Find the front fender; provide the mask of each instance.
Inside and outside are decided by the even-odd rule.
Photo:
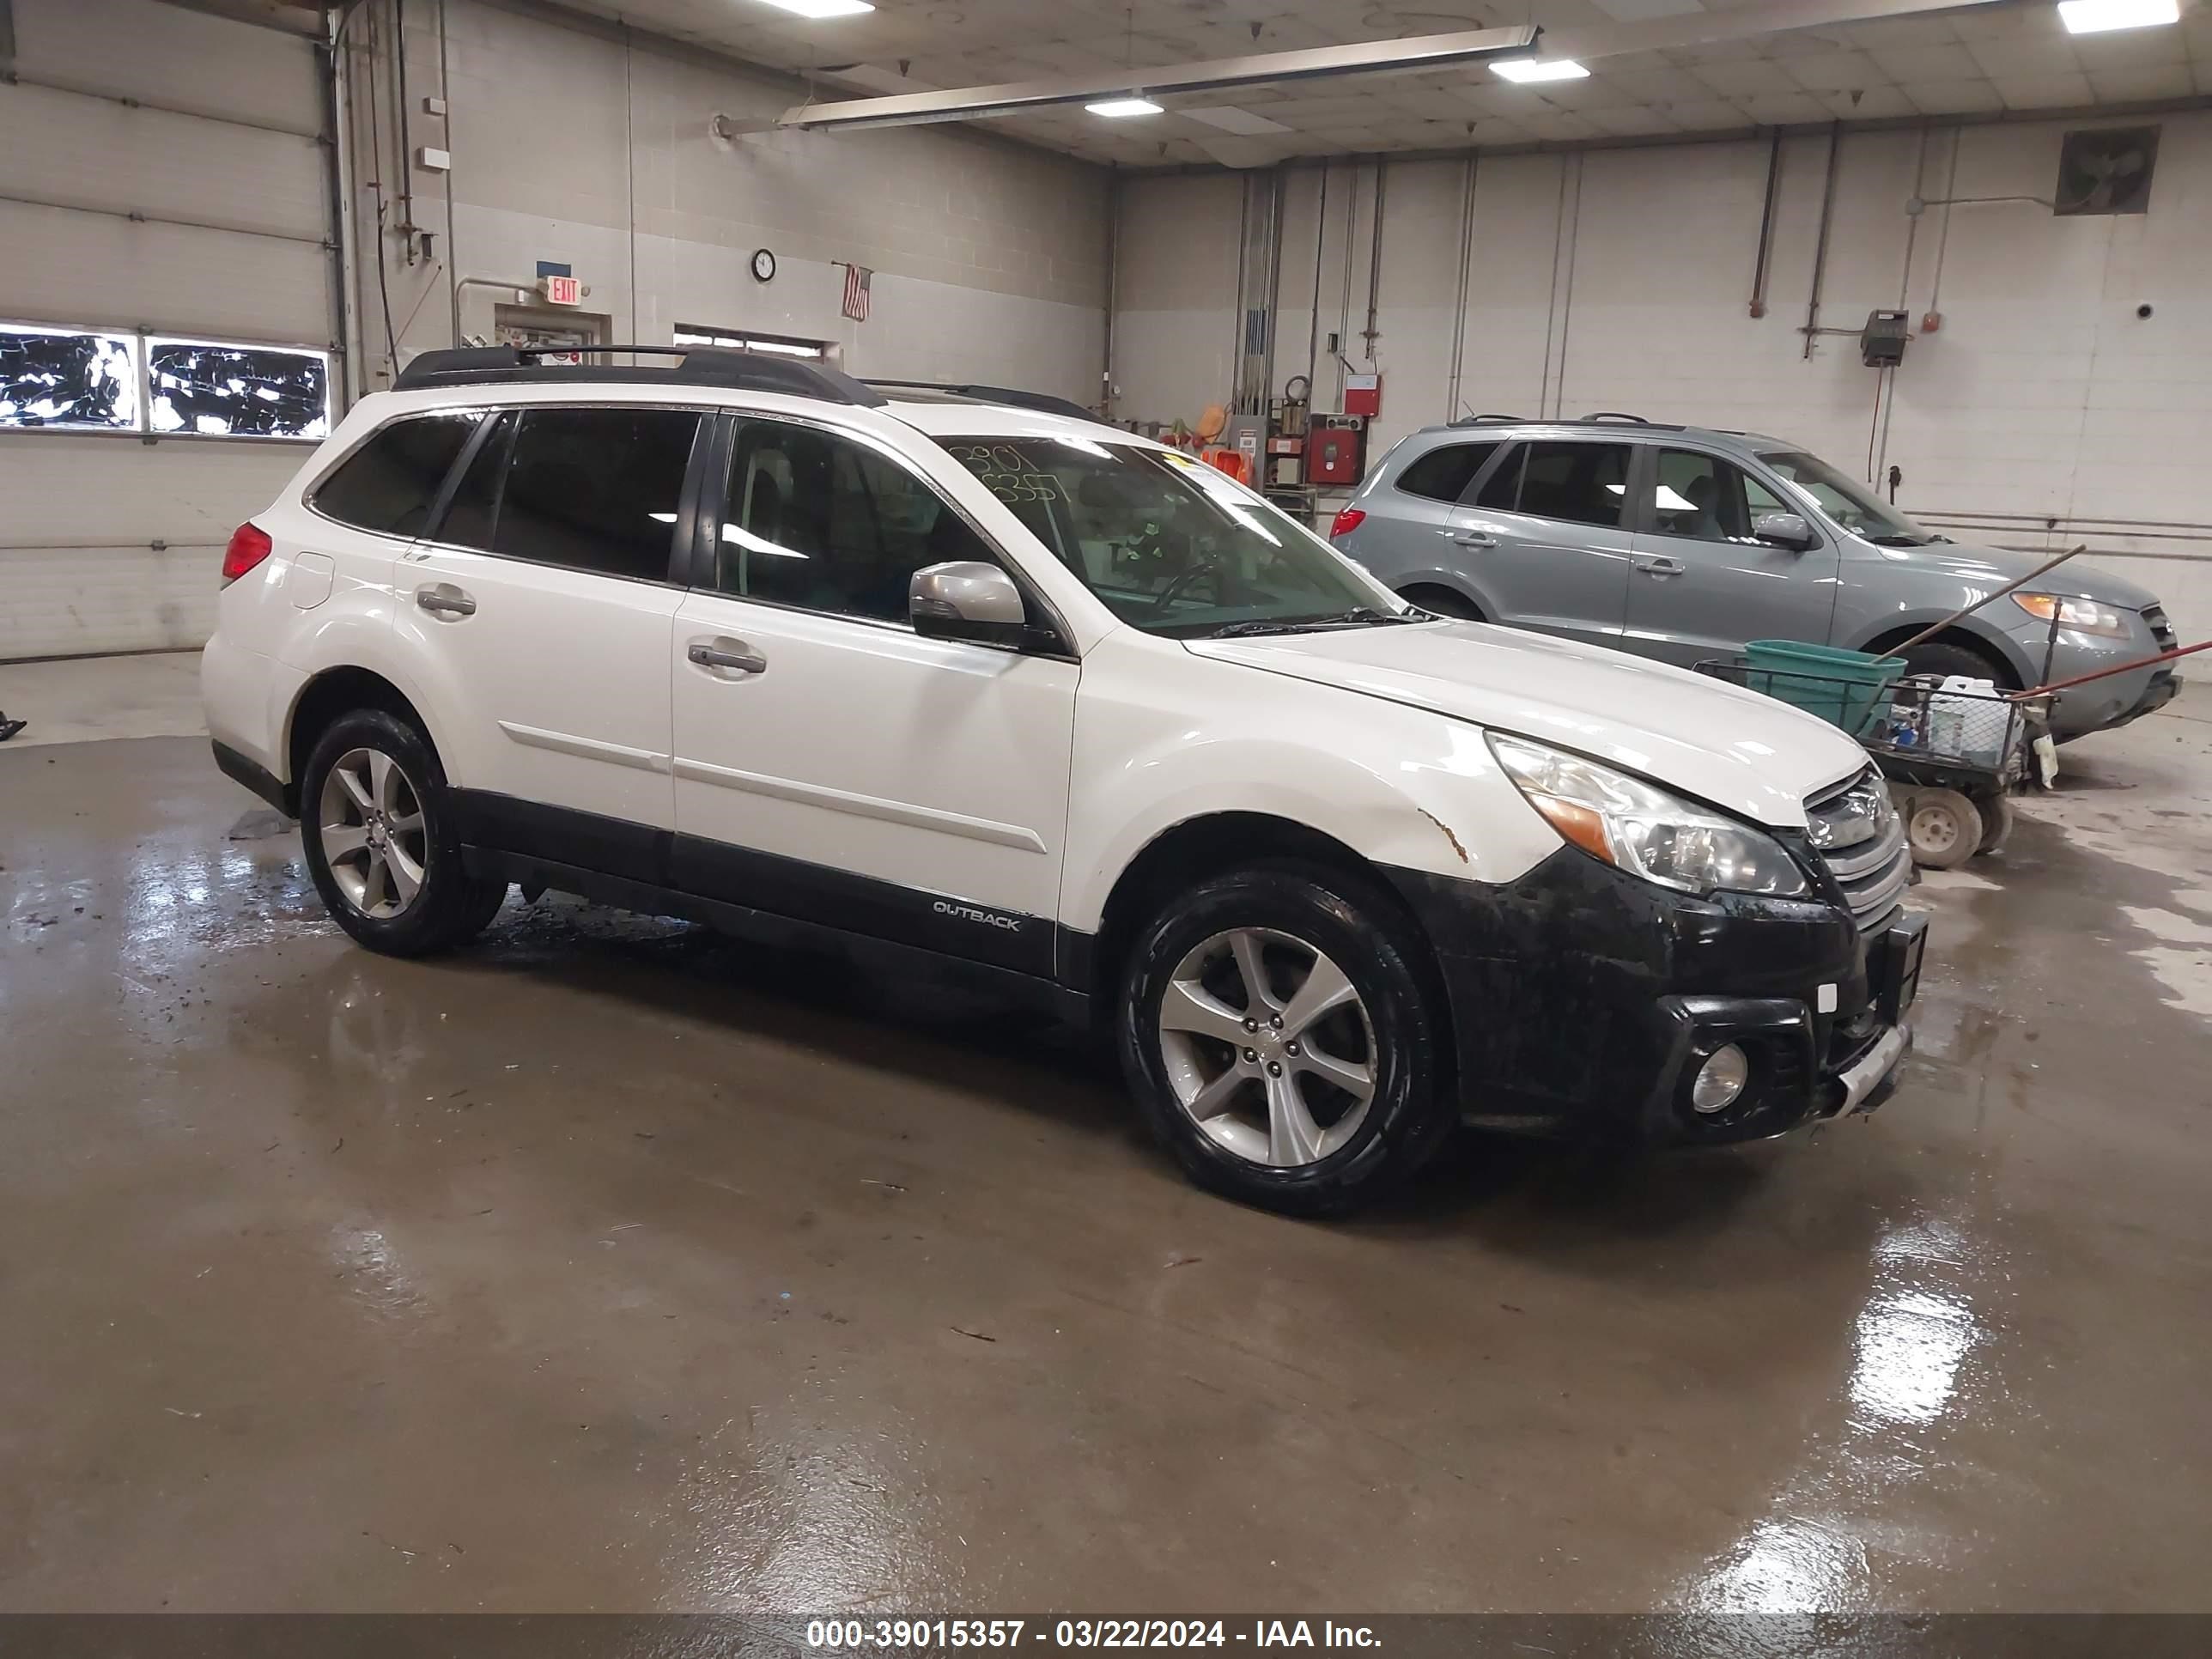
[[[1116,881],[1148,845],[1182,823],[1220,813],[1248,813],[1286,820],[1326,834],[1375,865],[1493,883],[1512,880],[1557,850],[1560,841],[1503,775],[1477,726],[1442,714],[1188,653],[1176,643],[1122,629],[1085,658],[1078,706],[1061,920],[1071,927],[1096,932]]]

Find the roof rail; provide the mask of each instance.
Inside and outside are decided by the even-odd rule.
[[[1462,427],[1493,423],[1527,424],[1527,418],[1516,415],[1499,413],[1484,413],[1465,416],[1448,422],[1449,426]]]
[[[665,369],[642,366],[550,364],[532,361],[577,351],[579,348],[503,346],[427,350],[410,361],[394,381],[394,390],[483,384],[605,381],[694,384],[779,393],[858,406],[878,407],[888,400],[867,385],[824,364],[720,347],[620,344],[580,348],[589,355],[627,354],[678,358],[679,362]]]
[[[1581,417],[1582,423],[1597,423],[1617,421],[1648,426],[1655,424],[1645,417],[1635,414],[1619,411],[1596,411]]]
[[[979,384],[944,383],[922,380],[871,378],[864,383],[872,387],[939,392],[1097,423],[1100,418],[1096,411],[1055,395]]]

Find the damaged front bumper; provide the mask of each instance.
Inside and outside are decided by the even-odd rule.
[[[1926,919],[1900,913],[1880,930],[1863,935],[1839,902],[1722,894],[1706,900],[1656,887],[1565,848],[1516,882],[1500,886],[1402,872],[1398,883],[1430,927],[1452,1016],[1463,1117],[1483,1127],[1628,1145],[1717,1144],[1773,1136],[1820,1119],[1874,1109],[1890,1095],[1911,1040],[1907,1014],[1917,988]],[[1692,1087],[1708,1060],[1731,1043],[1748,1059],[1748,1083],[1723,1109],[1698,1110]]]

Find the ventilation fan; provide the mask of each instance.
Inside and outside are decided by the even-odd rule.
[[[2157,126],[2081,130],[2064,134],[2055,196],[2055,212],[2061,216],[2140,214],[2147,211],[2160,132]]]

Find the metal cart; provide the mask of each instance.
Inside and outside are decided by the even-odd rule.
[[[1922,867],[1949,869],[2002,847],[2014,823],[2011,797],[2030,782],[2033,743],[2044,726],[2048,706],[2000,691],[1948,690],[1937,676],[1905,676],[1875,690],[1861,682],[1753,665],[1740,659],[1701,661],[1697,672],[1771,695],[1827,720],[1861,741],[1889,783],[1891,796],[1906,825],[1914,862]]]

